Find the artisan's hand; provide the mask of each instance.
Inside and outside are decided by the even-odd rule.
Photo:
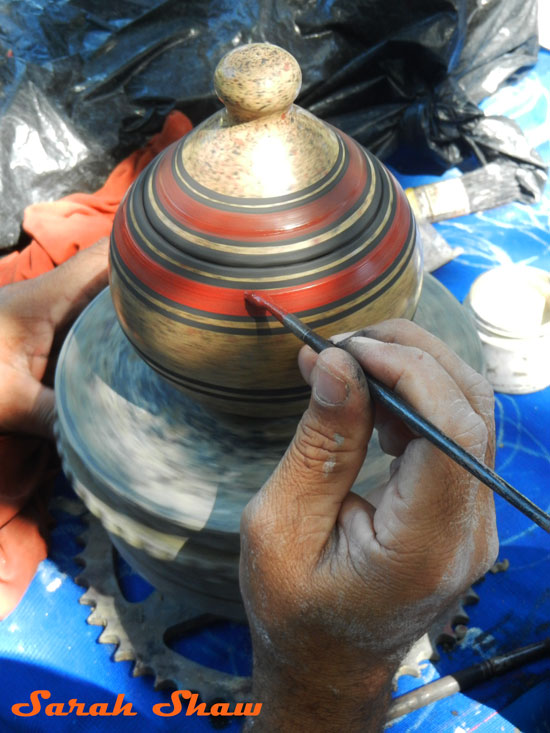
[[[269,731],[376,731],[382,726],[392,677],[405,652],[472,582],[486,572],[496,558],[497,540],[492,493],[424,439],[414,437],[401,423],[370,403],[364,377],[355,360],[341,349],[329,349],[318,356],[305,347],[299,356],[302,373],[312,387],[312,399],[290,447],[271,478],[247,506],[242,519],[241,587],[253,638],[255,700],[265,703],[260,717],[251,719],[252,728]],[[348,342],[354,357],[373,375],[404,397],[412,406],[478,458],[492,465],[494,441],[492,390],[487,383],[438,340],[410,322],[398,320],[369,329]],[[362,464],[375,421],[384,451],[396,456],[387,485],[368,501],[349,491]]]
[[[51,387],[58,350],[71,323],[82,309],[107,283],[108,240],[104,238],[100,242],[76,255],[59,267],[35,279],[2,287],[0,293],[0,433],[24,433],[51,438],[54,418],[54,396]]]

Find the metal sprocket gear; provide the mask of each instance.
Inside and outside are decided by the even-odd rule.
[[[249,699],[251,684],[250,678],[236,676],[206,667],[169,648],[165,642],[166,630],[176,627],[182,632],[200,628],[220,619],[216,616],[204,614],[198,616],[196,611],[161,595],[158,591],[153,591],[144,601],[132,602],[125,600],[116,576],[114,549],[106,531],[93,515],[86,513],[83,518],[89,526],[82,537],[84,548],[75,559],[84,567],[76,579],[77,583],[87,588],[79,603],[94,607],[87,619],[89,624],[105,627],[97,641],[117,646],[114,656],[114,661],[134,661],[133,676],[148,674],[154,675],[154,688],[192,689],[200,692],[202,700],[222,699],[237,702]],[[451,619],[433,629],[415,644],[401,665],[395,679],[402,675],[421,676],[421,662],[437,658],[435,642],[454,642],[456,635],[453,624],[465,624],[469,620],[462,604],[477,602],[478,596],[470,589],[461,602],[447,618]]]
[[[133,676],[153,674],[155,689],[171,688],[197,690],[205,701],[222,698],[230,702],[246,701],[250,695],[250,679],[214,670],[191,660],[168,647],[164,640],[167,630],[176,627],[181,631],[196,629],[220,619],[210,615],[197,615],[197,611],[164,597],[156,589],[144,601],[132,602],[125,599],[116,576],[114,550],[107,533],[97,519],[90,514],[86,514],[83,518],[89,525],[82,538],[84,544],[83,550],[75,558],[84,568],[75,581],[88,589],[80,599],[80,603],[94,607],[86,621],[90,624],[104,627],[98,642],[117,645],[114,661],[134,661]]]

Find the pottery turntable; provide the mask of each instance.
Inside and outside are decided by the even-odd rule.
[[[58,445],[66,473],[89,510],[102,523],[91,522],[83,576],[89,588],[83,600],[95,606],[91,621],[106,626],[101,640],[119,645],[114,659],[135,659],[137,672],[154,672],[157,684],[198,688],[204,696],[242,697],[248,680],[212,671],[171,651],[164,644],[164,631],[170,627],[208,622],[213,616],[244,620],[238,582],[239,525],[242,509],[271,473],[289,443],[309,396],[295,363],[301,343],[272,317],[251,318],[242,295],[247,290],[262,292],[325,336],[357,329],[391,317],[408,317],[439,336],[476,369],[482,369],[481,347],[474,328],[454,297],[430,275],[423,278],[421,249],[407,198],[386,167],[349,137],[292,103],[300,90],[301,72],[293,56],[270,44],[253,44],[230,51],[215,71],[215,88],[225,107],[157,157],[130,188],[116,215],[111,238],[109,287],[92,302],[75,323],[61,352],[56,377]],[[142,604],[125,603],[114,578],[112,555],[104,530],[122,557],[158,590]],[[386,480],[390,459],[382,453],[375,440],[353,490],[364,496]]]

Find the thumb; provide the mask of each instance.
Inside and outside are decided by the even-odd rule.
[[[56,416],[55,401],[54,390],[41,384],[40,384],[36,395],[36,399],[30,407],[27,418],[27,431],[33,434],[42,436],[51,440],[54,440],[54,427]]]
[[[95,244],[79,252],[57,268],[42,275],[33,282],[34,288],[32,292],[33,304],[38,312],[43,313],[46,309],[56,330],[61,330],[67,327],[94,296],[98,294],[108,283],[108,261],[109,241],[105,236]]]
[[[273,474],[260,492],[259,501],[269,503],[279,537],[287,536],[289,541],[312,539],[323,547],[335,525],[342,503],[348,494],[363,463],[373,427],[373,417],[368,390],[362,370],[352,356],[340,349],[332,348],[322,352],[315,360],[309,348],[305,357],[301,355],[300,364],[303,375],[312,388],[310,403],[299,424],[293,441]]]
[[[0,413],[2,417],[0,424],[0,431],[8,433],[24,433],[50,439],[54,437],[53,429],[55,418],[55,400],[53,390],[45,386],[29,374],[16,372],[15,377],[9,380],[9,389],[6,394],[0,395]]]

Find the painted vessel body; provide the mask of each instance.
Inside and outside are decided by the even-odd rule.
[[[124,332],[147,363],[176,385],[220,410],[261,417],[301,413],[309,394],[295,365],[299,344],[274,318],[251,319],[242,295],[247,290],[262,291],[324,335],[354,330],[391,317],[412,317],[420,294],[423,265],[414,220],[402,189],[385,167],[352,139],[290,102],[297,91],[297,64],[291,56],[278,47],[254,44],[234,50],[220,63],[219,90],[228,105],[159,156],[132,186],[116,217],[111,240],[111,285],[115,307]],[[257,78],[263,83],[272,78],[269,93],[278,100],[262,110],[247,110],[226,91],[230,81],[262,66],[262,54],[267,54],[270,68]],[[235,57],[255,54],[254,65],[235,71]],[[250,104],[257,90],[254,85],[243,93]],[[289,63],[291,80],[285,86],[284,67]]]

